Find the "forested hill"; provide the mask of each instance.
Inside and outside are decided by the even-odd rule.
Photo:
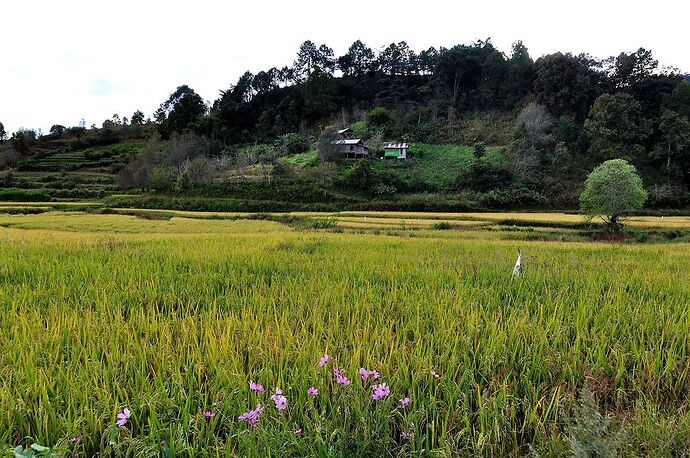
[[[420,199],[446,199],[484,207],[575,206],[582,182],[592,168],[606,159],[625,158],[637,167],[650,194],[647,206],[678,207],[688,205],[690,186],[690,81],[677,70],[661,67],[650,51],[643,49],[603,59],[561,52],[533,59],[521,41],[514,44],[509,54],[498,51],[489,40],[436,49],[411,50],[405,42],[393,43],[377,52],[358,40],[339,58],[326,44],[302,43],[292,66],[244,74],[209,105],[188,85],[179,86],[149,120],[138,110],[129,118],[112,117],[97,128],[55,126],[45,137],[28,130],[17,132],[0,149],[0,161],[15,172],[48,170],[36,156],[36,143],[44,146],[38,153],[50,158],[50,142],[60,146],[62,155],[92,147],[91,156],[100,154],[88,140],[108,137],[123,150],[102,157],[116,157],[115,166],[98,169],[119,176],[110,189],[181,195],[233,197],[238,189],[284,186],[302,191],[274,195],[274,199],[341,201]],[[351,127],[375,157],[381,155],[381,146],[390,141],[411,143],[408,161],[339,161],[325,152],[335,128]],[[250,198],[262,192],[245,191]]]

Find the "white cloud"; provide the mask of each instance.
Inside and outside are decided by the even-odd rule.
[[[53,124],[75,125],[81,119],[98,124],[115,113],[126,117],[139,108],[149,116],[179,84],[188,84],[211,102],[246,70],[255,71],[291,63],[300,43],[306,39],[327,44],[341,55],[356,38],[375,48],[404,39],[416,51],[431,46],[450,46],[490,37],[499,50],[509,51],[512,41],[523,40],[534,57],[557,51],[588,52],[600,58],[643,47],[651,49],[660,63],[690,71],[690,57],[681,36],[689,7],[673,0],[644,1],[588,0],[573,2],[496,0],[480,2],[429,0],[424,2],[355,0],[343,3],[310,0],[235,2],[203,0],[189,1],[122,0],[118,2],[75,0],[11,0],[3,2],[0,35],[4,55],[0,77],[0,119],[10,132],[21,126],[48,129]]]

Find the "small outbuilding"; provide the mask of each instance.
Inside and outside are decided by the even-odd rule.
[[[335,140],[330,144],[335,145],[338,156],[342,159],[360,159],[369,157],[369,151],[361,139],[343,139],[339,140]]]
[[[409,147],[407,143],[388,143],[383,146],[384,152],[383,159],[396,159],[405,160],[407,157]]]

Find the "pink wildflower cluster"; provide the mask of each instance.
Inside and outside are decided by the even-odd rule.
[[[346,377],[346,373],[342,370],[334,366],[333,368],[333,372],[336,377],[336,381],[338,384],[345,385],[350,385],[351,381]]]
[[[241,421],[248,422],[250,425],[255,426],[259,419],[259,418],[263,411],[263,406],[259,403],[257,403],[256,408],[253,410],[246,412],[237,418]]]
[[[275,394],[271,396],[271,401],[272,399],[275,404],[276,408],[281,411],[286,409],[287,407],[287,399],[283,394],[282,390],[280,388],[276,388],[276,392]]]
[[[237,418],[241,421],[246,422],[253,426],[257,424],[264,409],[261,403],[257,403],[255,409],[245,412]],[[384,382],[371,385],[371,396],[376,402],[389,396],[391,391],[389,386]],[[277,410],[282,411],[287,410],[288,400],[280,388],[276,388],[275,393],[270,398],[274,403]],[[346,371],[333,365],[333,371],[337,383],[341,385],[350,385],[351,381],[347,377]],[[370,379],[377,380],[381,377],[377,370],[368,370],[361,366],[359,373],[363,381],[366,382]],[[122,427],[128,423],[132,414],[128,408],[124,408],[117,416],[116,426]],[[250,390],[257,392],[264,392],[264,387],[250,379],[249,384]],[[405,409],[410,405],[410,397],[405,397],[398,400],[400,408]],[[316,387],[312,386],[308,388],[307,393],[310,397],[315,398],[319,395],[319,391]],[[406,440],[410,440],[414,438],[414,432],[401,432],[401,439]],[[324,367],[329,359],[329,355],[325,354],[320,358],[319,366]],[[210,411],[203,411],[204,417],[210,419],[215,417],[217,413]],[[67,440],[71,444],[78,442],[81,438],[77,436]],[[441,378],[440,374],[433,370],[430,370],[431,375],[436,379]],[[301,433],[301,430],[295,430],[295,434]],[[160,442],[164,445],[165,441]],[[319,431],[320,427],[316,429]]]
[[[370,377],[375,380],[376,379],[380,378],[380,374],[375,370],[370,370],[372,371],[367,370],[363,367],[359,368],[359,373],[363,381],[366,382],[369,377]]]
[[[385,383],[381,383],[372,386],[372,393],[371,397],[377,401],[382,399],[386,397],[390,394],[390,390],[389,386]]]

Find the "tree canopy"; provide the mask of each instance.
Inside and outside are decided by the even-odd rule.
[[[604,215],[611,226],[618,230],[620,217],[642,208],[647,198],[647,193],[644,188],[642,181],[633,165],[622,159],[612,159],[601,164],[592,171],[585,182],[585,187],[580,197],[581,210],[587,214],[594,216]]]
[[[160,107],[155,114],[156,119],[161,127],[161,135],[165,137],[169,137],[171,132],[182,133],[188,129],[190,125],[196,121],[207,112],[207,108],[202,98],[193,89],[186,85],[183,85],[178,87]]]

